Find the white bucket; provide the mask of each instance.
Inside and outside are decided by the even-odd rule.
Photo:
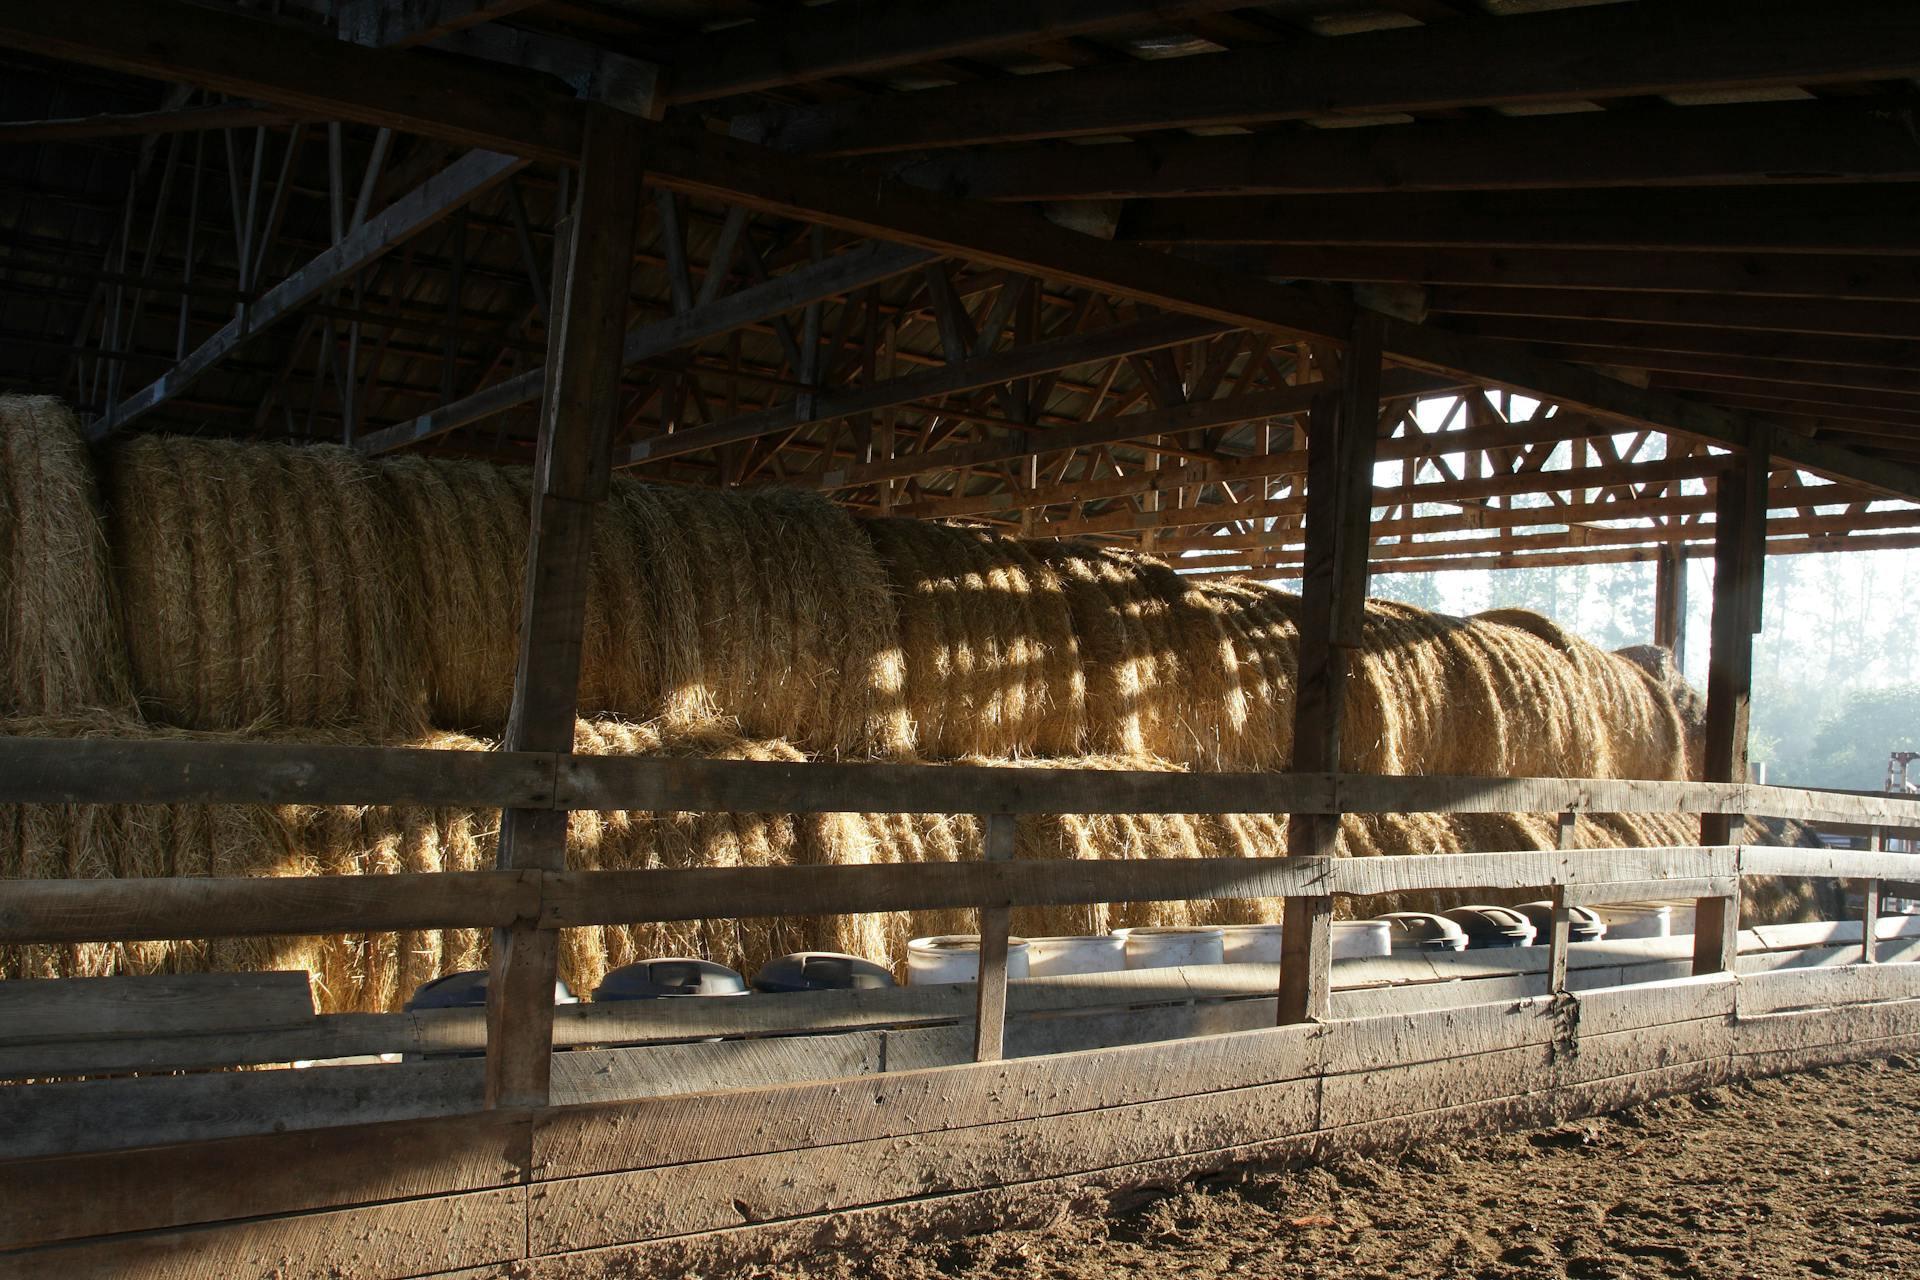
[[[1114,936],[1124,939],[1126,966],[1129,970],[1194,965],[1221,964],[1225,955],[1222,929],[1209,927],[1144,927],[1114,930]]]
[[[1672,936],[1672,909],[1665,904],[1651,903],[1601,904],[1595,908],[1606,923],[1608,940],[1663,937]]]
[[[1280,963],[1282,956],[1282,926],[1277,924],[1222,925],[1225,963]]]
[[[1658,904],[1667,906],[1670,912],[1669,929],[1671,935],[1693,935],[1696,931],[1697,906],[1690,900]]]
[[[1383,920],[1335,921],[1331,923],[1331,955],[1334,960],[1364,957],[1391,955],[1391,924]]]
[[[912,939],[908,944],[908,985],[977,982],[979,977],[978,935],[942,935]],[[1029,973],[1029,943],[1025,938],[1009,938],[1007,965],[1007,978],[1026,978]]]
[[[1111,935],[1040,937],[1027,939],[1028,975],[1034,977],[1116,972],[1127,968],[1125,938]]]

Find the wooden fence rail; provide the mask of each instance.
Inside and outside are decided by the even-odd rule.
[[[0,897],[0,944],[201,938],[494,926],[532,920],[545,929],[697,919],[1117,902],[1379,894],[1455,888],[1566,890],[1571,904],[1727,895],[1743,873],[1875,881],[1913,875],[1913,855],[1750,846],[1693,846],[1649,849],[1590,849],[1352,858],[1261,858],[1035,861],[560,872],[534,870],[308,877],[30,880],[6,882]]]
[[[460,805],[487,808],[778,812],[1091,813],[1665,812],[1735,814],[1920,829],[1920,801],[1897,797],[1743,784],[1600,779],[1510,778],[1265,772],[1201,773],[871,763],[734,761],[296,744],[0,737],[0,803],[155,803]]]

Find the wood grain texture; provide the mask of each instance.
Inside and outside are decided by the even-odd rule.
[[[525,1237],[526,1187],[515,1187],[239,1223],[106,1238],[0,1255],[0,1279],[38,1280],[57,1275],[66,1280],[202,1280],[211,1275],[237,1280],[279,1280],[292,1276],[350,1276],[357,1280],[392,1280],[507,1261],[521,1255]]]

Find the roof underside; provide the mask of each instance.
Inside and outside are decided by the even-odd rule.
[[[92,0],[70,16],[0,0],[0,208],[0,388],[66,397],[100,436],[160,429],[529,460],[557,230],[576,177],[535,135],[587,99],[664,117],[658,184],[647,194],[631,283],[633,333],[615,456],[632,474],[677,483],[815,487],[863,511],[984,521],[1025,537],[1084,537],[1145,546],[1209,571],[1298,566],[1309,414],[1356,304],[1391,315],[1374,552],[1380,570],[1651,559],[1662,545],[1711,537],[1712,479],[1755,430],[1774,441],[1773,550],[1920,545],[1920,514],[1884,500],[1920,494],[1920,13],[1898,0],[1569,3],[1544,0],[1031,1],[1003,4],[644,0],[309,0],[266,6]],[[442,105],[386,107],[397,81],[440,89],[439,103],[531,103],[521,135],[420,122]],[[309,66],[331,46],[370,70],[306,88],[270,65],[279,54]]]

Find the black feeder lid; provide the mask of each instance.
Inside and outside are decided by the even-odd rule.
[[[1518,947],[1530,945],[1535,935],[1535,929],[1525,916],[1510,908],[1485,905],[1469,905],[1443,913],[1445,917],[1459,925],[1467,934],[1469,949]]]
[[[866,990],[895,986],[892,974],[885,966],[857,956],[828,952],[801,952],[783,956],[769,962],[760,969],[751,982],[755,990],[767,993],[786,993],[827,990]]]
[[[626,965],[608,972],[593,995],[596,1002],[710,996],[734,996],[747,994],[746,983],[739,973],[723,965],[694,958],[660,958]]]
[[[1606,934],[1605,923],[1597,912],[1587,907],[1575,905],[1568,908],[1570,926],[1569,942],[1587,942],[1601,940]],[[1536,945],[1544,945],[1551,934],[1554,907],[1548,900],[1521,904],[1511,909],[1525,916],[1536,928]]]
[[[404,1007],[406,1011],[447,1008],[485,1007],[489,972],[483,969],[450,972],[419,986]],[[577,999],[564,981],[555,981],[555,1005],[577,1003]]]
[[[1391,925],[1391,945],[1394,950],[1440,951],[1456,951],[1465,949],[1468,944],[1466,932],[1453,920],[1431,913],[1406,911],[1390,913],[1377,918]]]

